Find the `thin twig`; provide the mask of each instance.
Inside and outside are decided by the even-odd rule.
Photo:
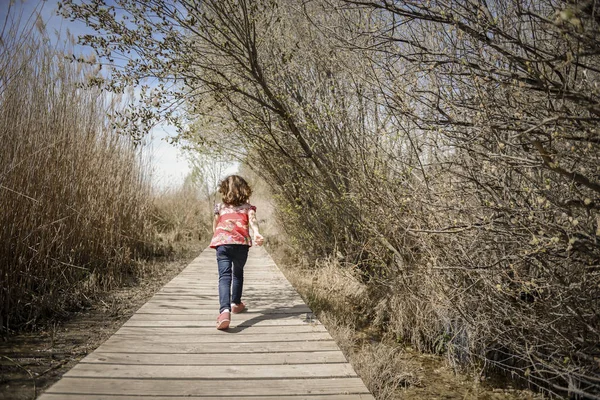
[[[33,396],[34,400],[37,396],[37,391],[36,380],[34,376],[31,372],[31,371],[24,367],[20,364],[6,355],[2,355],[2,357],[11,362],[18,367],[23,370],[28,374],[31,379],[33,383],[33,392],[34,390]]]

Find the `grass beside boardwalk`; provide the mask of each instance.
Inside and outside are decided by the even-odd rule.
[[[72,44],[52,45],[41,22],[32,18],[23,22],[16,18],[8,18],[0,35],[0,191],[0,332],[7,334],[24,330],[36,330],[48,322],[90,305],[94,297],[146,275],[147,261],[177,253],[178,243],[190,240],[205,240],[209,225],[207,208],[189,182],[180,189],[157,193],[151,187],[150,164],[140,145],[120,131],[118,120],[112,117],[123,111],[126,101],[120,96],[86,86],[87,81],[102,79],[101,70],[91,64],[93,59],[74,61]]]
[[[24,332],[4,339],[0,348],[0,399],[23,400],[34,399],[55,382],[66,372],[107,339],[162,287],[174,277],[205,248],[207,243],[194,240],[175,243],[178,252],[166,257],[142,263],[143,275],[119,287],[95,297],[83,308],[66,316],[63,320],[56,320],[34,332]]]
[[[119,284],[136,269],[136,259],[151,255],[154,249],[153,234],[149,228],[148,211],[151,205],[151,189],[147,165],[133,143],[111,128],[109,115],[119,111],[120,101],[117,97],[109,98],[98,90],[85,88],[81,85],[94,69],[65,60],[65,52],[51,47],[41,30],[38,35],[21,36],[5,33],[0,46],[0,54],[5,61],[0,66],[0,74],[3,78],[0,87],[0,161],[0,273],[3,289],[0,293],[0,326],[7,331],[35,325],[37,319],[50,313],[68,309],[95,292],[108,289]]]
[[[370,319],[375,315],[381,315],[384,310],[377,310],[368,286],[361,281],[351,266],[343,266],[335,259],[322,261],[316,266],[311,266],[280,246],[274,246],[269,250],[283,272],[328,330],[358,374],[377,399],[413,399],[417,400],[444,399],[532,400],[545,398],[541,395],[515,386],[515,382],[489,377],[476,373],[458,372],[444,354],[428,354],[420,352],[385,330],[385,321]]]

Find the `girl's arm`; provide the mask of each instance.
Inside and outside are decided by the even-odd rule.
[[[215,216],[214,214],[213,225],[213,235],[216,231],[217,224],[218,222],[219,216],[217,213]]]
[[[256,213],[254,210],[250,210],[248,216],[249,214],[249,223],[254,233],[254,239],[255,243],[259,246],[263,244],[264,242],[264,237],[259,233],[259,229],[258,222],[256,217]]]
[[[220,215],[219,210],[220,212],[221,203],[217,204],[215,204],[213,212],[214,213],[213,226],[213,236],[216,232],[216,230],[218,223],[218,222]]]

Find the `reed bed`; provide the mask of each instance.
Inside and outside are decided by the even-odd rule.
[[[194,180],[192,173],[180,187],[169,187],[158,190],[154,193],[150,217],[152,223],[158,234],[158,240],[169,248],[177,244],[184,244],[191,241],[209,242],[212,235],[212,203],[202,196],[197,184]]]
[[[151,190],[148,164],[133,143],[112,128],[109,116],[117,111],[122,103],[118,97],[109,97],[97,89],[83,87],[82,83],[99,72],[90,66],[68,61],[64,49],[53,48],[44,32],[42,22],[37,21],[38,34],[30,34],[32,26],[19,26],[16,22],[4,29],[0,49],[0,145],[0,326],[7,331],[32,325],[48,311],[59,312],[97,292],[112,287],[135,269],[136,258],[152,253],[154,236],[148,216],[151,203]]]

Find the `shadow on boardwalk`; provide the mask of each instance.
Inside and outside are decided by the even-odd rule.
[[[230,333],[238,333],[262,321],[289,318],[290,316],[297,315],[300,322],[307,324],[317,323],[318,321],[312,312],[306,312],[307,308],[306,305],[296,305],[289,307],[276,307],[268,310],[250,319],[241,322],[234,327],[231,327],[223,332]],[[248,313],[245,312],[241,314]]]

